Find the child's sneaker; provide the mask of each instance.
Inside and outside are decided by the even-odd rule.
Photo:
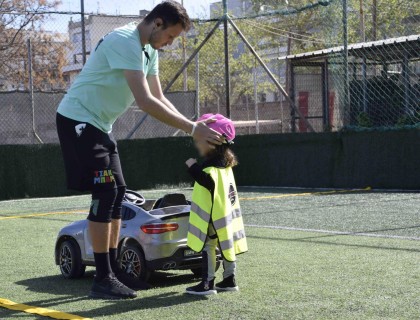
[[[216,284],[215,288],[219,291],[231,291],[229,292],[239,291],[239,287],[236,285],[235,276],[233,275],[224,279],[220,282]]]
[[[198,285],[191,287],[187,288],[185,293],[195,295],[213,295],[218,293],[216,292],[218,291],[214,290],[214,279],[210,281],[203,281],[198,284]]]

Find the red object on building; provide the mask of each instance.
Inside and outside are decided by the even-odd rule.
[[[333,128],[334,126],[334,115],[335,105],[334,107],[335,99],[335,92],[331,91],[329,93],[329,124],[330,128]]]
[[[301,113],[304,117],[308,117],[309,105],[309,92],[299,92],[298,97],[298,107]],[[299,132],[307,132],[307,126],[304,120],[300,118],[298,123],[299,125]]]

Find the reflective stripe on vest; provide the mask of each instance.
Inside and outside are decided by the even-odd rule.
[[[207,234],[202,232],[200,229],[195,226],[191,224],[190,223],[188,232],[192,234],[197,237],[200,241],[205,242],[207,237]]]
[[[191,211],[195,212],[201,219],[208,223],[210,220],[210,213],[209,213],[204,210],[197,204],[193,202],[191,204]]]
[[[241,239],[245,238],[245,234],[244,230],[240,230],[240,231],[234,233],[233,235],[233,239],[230,239],[220,242],[220,247],[223,251],[226,250],[233,248],[235,242]]]
[[[231,224],[233,220],[242,216],[240,208],[235,208],[237,209],[232,210],[231,214],[218,220],[214,221],[213,222],[214,228],[216,229],[220,229],[227,226]]]

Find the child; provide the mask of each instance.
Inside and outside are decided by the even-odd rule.
[[[196,295],[206,295],[215,294],[219,291],[239,291],[235,281],[236,261],[236,255],[248,251],[236,186],[232,168],[237,164],[237,160],[230,148],[235,137],[235,129],[232,121],[219,114],[205,114],[198,121],[208,120],[213,118],[216,122],[208,123],[209,127],[225,136],[225,143],[218,146],[210,145],[205,141],[195,140],[195,145],[204,161],[201,167],[195,159],[189,159],[186,163],[195,182],[192,199],[188,237],[188,246],[196,252],[202,252],[203,264],[202,282],[195,286],[186,289],[186,293]],[[222,253],[224,272],[222,281],[214,285],[216,266],[216,249],[217,245]]]

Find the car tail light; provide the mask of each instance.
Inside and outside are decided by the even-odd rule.
[[[158,234],[175,231],[178,230],[179,226],[177,223],[156,223],[154,224],[146,224],[141,226],[141,229],[144,233],[149,234]]]

